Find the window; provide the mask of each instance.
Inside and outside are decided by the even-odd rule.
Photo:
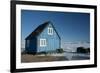
[[[46,39],[40,39],[40,47],[44,47],[48,45],[47,44]]]
[[[53,35],[53,28],[52,27],[48,27],[48,33],[49,35]]]

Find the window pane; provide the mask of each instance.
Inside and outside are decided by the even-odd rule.
[[[51,29],[51,35],[52,33],[52,27]]]
[[[50,33],[50,28],[48,28],[48,33]]]
[[[44,40],[44,44],[46,47],[46,40]]]
[[[50,29],[50,35],[51,33],[51,27]]]
[[[42,44],[44,47],[44,40],[42,40],[43,44]]]
[[[41,39],[41,41],[41,46],[43,43]]]

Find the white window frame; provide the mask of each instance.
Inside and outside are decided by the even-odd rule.
[[[40,41],[40,47],[46,47],[47,45],[47,40],[45,39],[40,39],[39,43]]]
[[[53,28],[52,27],[48,27],[48,35],[53,35]]]

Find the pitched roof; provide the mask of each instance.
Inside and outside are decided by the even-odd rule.
[[[60,39],[60,37],[54,27],[52,23],[53,22],[48,21],[38,26],[29,36],[24,39],[26,40],[34,36],[34,37],[39,35],[46,27],[48,25],[50,24],[48,23],[51,23],[58,36]]]

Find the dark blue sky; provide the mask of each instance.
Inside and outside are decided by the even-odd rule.
[[[46,11],[42,11],[26,10],[21,10],[21,19],[22,31],[21,30],[22,37],[22,41],[24,41],[27,36],[33,31],[34,31],[34,29],[38,27],[38,26],[46,21],[51,21],[56,29],[61,38],[62,42],[66,42],[67,41],[71,42],[78,41],[88,41],[89,43],[90,39],[90,14],[88,13],[83,13],[67,12],[56,12]]]

